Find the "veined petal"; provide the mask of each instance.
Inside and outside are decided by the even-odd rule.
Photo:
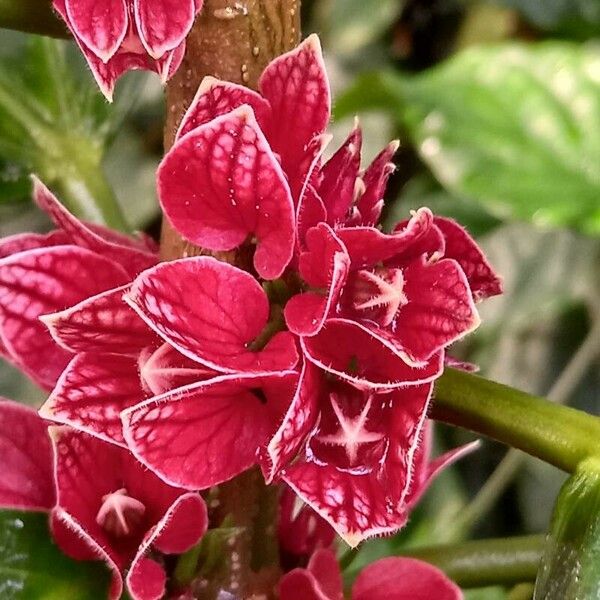
[[[251,107],[258,123],[264,134],[268,136],[271,118],[271,109],[269,103],[256,92],[244,86],[207,76],[203,79],[193,100],[182,120],[176,135],[176,140],[198,127],[243,105],[247,105]]]
[[[131,276],[135,276],[141,271],[156,264],[159,258],[153,253],[149,252],[136,240],[132,238],[126,242],[122,239],[126,237],[97,226],[90,226],[79,220],[66,209],[52,193],[37,177],[33,176],[34,190],[34,198],[39,207],[50,216],[52,220],[70,239],[71,243],[88,249],[115,261],[123,266]]]
[[[86,299],[65,310],[40,317],[57,344],[69,351],[76,352],[115,353],[130,356],[138,356],[142,349],[158,341],[157,336],[123,299],[124,294],[129,291],[131,285],[125,285]]]
[[[72,30],[76,38],[101,60],[106,63],[116,52],[124,39],[128,28],[128,8],[125,0],[63,0],[66,17],[65,22]],[[61,12],[59,6],[54,6]]]
[[[384,233],[374,227],[355,227],[339,229],[336,233],[346,247],[351,259],[353,269],[359,269],[366,266],[372,266],[403,253],[425,236],[432,226],[433,222],[433,216],[430,210],[426,208],[420,208],[414,215],[408,223],[402,230],[389,234]]]
[[[404,270],[404,292],[408,302],[399,310],[395,321],[392,325],[393,336],[412,361],[419,362],[426,360],[436,352],[468,334],[478,327],[480,320],[464,273],[456,261],[449,259],[443,259],[437,262],[428,263],[423,260],[415,261]]]
[[[123,412],[124,435],[129,447],[136,457],[169,484],[188,489],[205,489],[230,479],[257,463],[257,451],[267,440],[274,426],[267,389],[263,390],[264,378],[234,375],[220,377],[181,388],[149,400]],[[294,373],[284,373],[281,377],[294,379]]]
[[[435,216],[434,223],[441,231],[446,241],[444,257],[456,260],[466,275],[470,288],[475,300],[480,300],[502,293],[502,281],[496,274],[477,244],[464,228],[451,219]]]
[[[281,158],[282,165],[289,178],[294,197],[298,197],[303,181],[302,174],[306,172],[304,161],[307,146],[317,137],[323,134],[330,120],[331,98],[329,83],[323,59],[319,38],[315,35],[311,35],[295,49],[277,58],[268,65],[260,78],[259,90],[271,105],[273,112],[273,127],[270,138],[273,149]]]
[[[158,170],[158,191],[163,210],[177,231],[191,243],[213,250],[231,250],[238,247],[250,236],[256,236],[257,246],[254,256],[254,265],[261,278],[272,279],[279,277],[292,258],[294,246],[294,209],[288,183],[249,107],[244,106],[197,128],[179,140],[164,158]]]
[[[159,59],[168,51],[172,50],[181,44],[191,29],[198,9],[195,5],[194,0],[133,0],[135,18],[141,41],[150,56],[155,59]]]
[[[79,353],[69,364],[59,379],[55,388],[39,412],[42,417],[74,428],[109,442],[124,445],[120,415],[121,411],[140,402],[146,397],[142,389],[136,359],[117,354],[99,354]]]
[[[321,385],[318,369],[307,361],[303,367],[295,394],[281,424],[261,457],[261,466],[267,483],[271,483],[281,470],[295,455],[310,432],[314,428],[318,415],[318,403]]]
[[[282,477],[301,499],[308,504],[333,527],[346,543],[353,547],[357,546],[361,541],[372,536],[395,532],[406,523],[407,517],[406,512],[391,505],[385,488],[373,474],[365,475],[358,475],[339,470],[334,465],[318,465],[312,462],[301,462],[293,465],[284,471]]]
[[[347,277],[350,266],[350,259],[344,245],[329,226],[323,222],[316,227],[308,231],[306,237],[306,250],[299,255],[299,273],[307,284],[314,288],[322,288],[324,292],[316,292],[310,291],[301,293],[291,298],[285,306],[284,315],[289,329],[294,333],[308,336],[316,334],[323,326],[325,320],[333,309]]]
[[[307,185],[299,200],[296,214],[297,224],[297,242],[298,250],[302,251],[306,249],[306,235],[309,230],[321,223],[325,223],[327,219],[327,212],[322,200],[312,185]]]
[[[301,338],[301,343],[305,356],[317,366],[362,389],[389,389],[431,382],[443,372],[443,352],[434,355],[426,362],[409,364],[407,354],[391,343],[388,338],[377,335],[373,330],[353,321],[335,318],[327,320],[322,330],[315,336]]]
[[[293,368],[298,358],[293,336],[288,332],[281,332],[275,335],[261,351],[253,352],[247,348],[266,326],[269,315],[269,300],[257,281],[248,273],[210,257],[195,257],[161,264],[145,272],[135,281],[129,294],[125,296],[126,300],[147,323],[164,339],[189,358],[221,372],[243,372],[256,373],[277,372]]]
[[[450,580],[442,571],[430,564],[416,559],[403,557],[388,557],[379,560],[365,567],[359,574],[353,586],[351,600],[462,600],[463,594],[459,587]]]
[[[22,510],[50,510],[55,502],[55,494],[52,473],[52,451],[46,426],[34,410],[21,404],[0,398],[0,454],[2,458],[2,468],[0,472],[0,507]]]
[[[129,276],[118,264],[88,250],[74,246],[56,246],[23,252],[0,260],[0,336],[9,353],[17,358],[21,366],[32,378],[43,386],[51,388],[69,360],[71,355],[57,346],[38,316],[64,309],[90,296],[128,282]]]

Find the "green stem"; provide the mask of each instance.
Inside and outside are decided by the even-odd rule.
[[[600,454],[600,418],[568,407],[558,406],[546,400],[485,379],[477,376],[452,369],[446,369],[445,374],[436,383],[435,401],[431,416],[436,419],[454,425],[463,427],[524,451],[568,472],[574,471],[579,463],[587,457]]]
[[[473,588],[494,585],[511,585],[535,580],[538,568],[544,548],[545,538],[542,534],[519,537],[471,541],[458,544],[451,544],[408,551],[405,555],[431,563],[442,570],[459,585],[466,588]]]
[[[523,464],[526,457],[521,451],[511,448],[470,503],[457,514],[460,529],[467,531],[486,514],[488,513],[516,475]],[[598,317],[583,343],[573,356],[552,386],[547,395],[548,399],[557,404],[565,404],[600,352],[600,319]]]
[[[0,28],[4,28],[56,37],[68,37],[68,32],[53,10],[51,0],[0,0]]]
[[[515,586],[509,593],[506,600],[530,600],[533,598],[534,590],[534,585],[530,583],[522,583]]]

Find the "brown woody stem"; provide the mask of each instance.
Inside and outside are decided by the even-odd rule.
[[[205,0],[203,10],[187,40],[187,50],[182,65],[167,87],[167,109],[165,135],[165,149],[173,144],[176,130],[202,79],[208,75],[248,86],[255,89],[261,72],[271,60],[296,46],[300,37],[300,0]],[[276,530],[277,488],[267,486],[256,468],[219,487],[216,497],[217,507],[213,513],[217,521],[228,515],[233,521],[233,526],[243,528],[243,534],[236,537],[231,549],[231,567],[223,581],[211,582],[211,593],[222,589],[242,598],[269,599],[274,597],[279,572]],[[183,240],[165,219],[161,239],[161,255],[164,260],[207,253],[203,249],[195,247]],[[244,268],[248,261],[247,251],[219,253],[219,258]]]

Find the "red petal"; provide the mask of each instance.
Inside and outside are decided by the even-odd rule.
[[[327,317],[333,309],[346,280],[350,265],[350,260],[343,244],[327,224],[323,223],[308,231],[306,238],[306,251],[301,254],[299,260],[299,271],[304,281],[312,287],[325,289],[325,293],[305,292],[292,297],[285,307],[284,311],[286,323],[291,331],[296,334],[309,336],[317,333],[322,327]]]
[[[306,362],[303,367],[294,397],[279,428],[269,443],[262,461],[263,472],[267,483],[271,483],[280,470],[293,458],[309,433],[314,427],[318,415],[317,410],[317,404],[319,396],[320,378],[318,371],[311,363]]]
[[[297,568],[283,575],[279,583],[279,598],[282,600],[332,600],[324,594],[315,576],[306,569]]]
[[[360,215],[360,225],[373,226],[378,223],[383,205],[383,200],[385,191],[389,177],[395,169],[395,165],[391,162],[399,146],[399,142],[395,141],[389,144],[373,161],[367,169],[362,177],[365,190],[357,202],[357,208]]]
[[[334,552],[328,549],[320,549],[315,552],[310,559],[307,568],[315,577],[326,596],[332,600],[343,600],[343,583],[339,565]]]
[[[434,223],[441,231],[446,241],[445,257],[455,259],[466,274],[474,299],[479,300],[502,293],[502,282],[496,274],[481,250],[464,228],[451,219],[440,217],[434,217]]]
[[[419,441],[431,395],[432,383],[393,390],[382,398],[389,398],[383,424],[389,445],[379,466],[368,473],[354,473],[323,462],[311,462],[312,454],[305,463],[296,463],[284,472],[283,479],[295,490],[297,494],[325,519],[347,543],[354,546],[367,537],[396,531],[406,523],[408,507],[406,503],[413,471],[416,465]]]
[[[195,15],[197,10],[193,0],[134,0],[134,11],[137,27],[139,31],[141,41],[149,54],[155,59],[162,57],[166,52],[174,49],[184,41],[194,22]]]
[[[273,128],[269,139],[275,152],[279,154],[284,170],[289,178],[294,197],[298,197],[307,168],[306,149],[314,138],[324,133],[330,119],[331,101],[330,90],[319,39],[316,35],[311,35],[295,49],[277,58],[268,65],[259,80],[259,90],[270,103],[273,111]]]
[[[355,188],[360,168],[362,140],[362,133],[360,128],[357,124],[350,135],[334,155],[324,166],[322,170],[322,180],[319,186],[318,190],[327,211],[327,222],[332,225],[344,222],[354,199]]]
[[[287,332],[279,332],[261,351],[253,352],[246,348],[261,332],[266,325],[269,313],[268,299],[257,281],[248,273],[210,257],[196,257],[162,264],[143,273],[134,283],[126,300],[158,334],[189,358],[222,372],[245,372],[260,373],[286,370],[295,366],[298,358],[293,336]]]
[[[205,489],[229,479],[257,463],[257,449],[265,443],[273,428],[272,418],[262,393],[257,394],[253,391],[261,388],[261,379],[253,377],[225,376],[188,386],[149,400],[124,412],[122,416],[126,441],[136,457],[170,484],[189,489]]]
[[[142,384],[153,396],[165,393],[176,388],[212,378],[220,374],[213,370],[189,359],[166,343],[157,348],[153,346],[145,348],[140,354],[138,363]]]
[[[463,337],[478,327],[480,320],[471,295],[466,277],[456,261],[444,258],[438,262],[430,263],[415,260],[404,272],[404,291],[408,303],[400,309],[393,324],[394,336],[411,360],[418,362],[426,360],[436,352]]]
[[[427,563],[416,559],[399,557],[389,557],[377,561],[364,568],[358,576],[354,584],[352,592],[352,600],[462,600],[463,595],[460,589],[442,571]]]
[[[261,278],[272,279],[279,277],[291,259],[294,247],[294,208],[289,188],[284,175],[249,107],[244,106],[195,129],[177,142],[163,160],[158,171],[158,190],[163,210],[177,231],[192,243],[213,250],[229,250],[239,247],[251,234],[257,237],[254,265]]]
[[[59,245],[68,244],[69,239],[64,232],[56,230],[47,234],[27,233],[18,234],[0,239],[0,259],[10,256],[17,253],[37,248],[48,247]]]
[[[176,139],[178,139],[196,128],[245,104],[251,107],[258,123],[264,134],[268,135],[271,116],[271,109],[269,103],[257,93],[243,86],[237,84],[219,80],[213,77],[207,76],[202,81],[194,99],[184,116],[177,132]]]
[[[208,519],[206,506],[199,494],[184,494],[177,498],[157,524],[144,539],[133,561],[126,579],[127,586],[133,600],[158,600],[164,596],[166,577],[163,567],[146,556],[153,547],[167,554],[180,554],[188,550],[199,541],[206,531],[208,524]]]
[[[52,453],[47,428],[33,409],[11,401],[0,399],[0,454],[2,458],[2,468],[0,474],[0,507],[24,510],[49,510],[55,503],[54,483],[52,476]]]
[[[390,234],[386,234],[373,227],[356,227],[341,229],[336,232],[338,236],[346,247],[350,256],[353,270],[366,266],[372,266],[392,258],[404,252],[426,235],[433,223],[433,214],[426,208],[422,208],[417,211],[403,230]]]
[[[322,200],[314,189],[312,185],[307,185],[302,195],[301,195],[297,209],[297,243],[300,250],[304,250],[306,234],[310,229],[327,220],[327,212]]]
[[[74,36],[100,59],[104,62],[108,61],[116,52],[124,39],[128,28],[128,10],[125,0],[64,0],[67,25],[72,29]]]
[[[114,354],[96,354],[80,353],[71,361],[57,382],[56,387],[40,411],[40,416],[59,423],[65,424],[110,442],[124,445],[120,415],[122,410],[140,402],[145,398],[141,385],[136,359]]]
[[[309,462],[302,462],[294,465],[284,472],[283,478],[301,498],[323,517],[350,546],[354,547],[366,538],[396,531],[406,523],[406,514],[391,507],[385,487],[380,484],[375,475],[355,475],[342,471],[331,465],[322,466]]]
[[[80,352],[117,353],[123,355],[138,356],[142,349],[157,342],[157,337],[131,307],[127,305],[122,297],[131,287],[127,285],[91,297],[63,311],[40,317],[57,343],[64,348],[72,352]]]
[[[122,265],[132,277],[141,271],[154,265],[158,260],[156,255],[147,251],[133,238],[124,243],[122,239],[124,236],[110,232],[104,228],[96,226],[90,226],[80,221],[68,211],[39,179],[33,176],[34,188],[34,198],[39,207],[46,212],[57,226],[68,235],[73,244],[93,251]]]
[[[16,356],[23,369],[42,386],[52,387],[71,356],[57,346],[41,321],[38,316],[64,309],[89,296],[125,283],[129,278],[126,272],[116,263],[82,248],[71,246],[58,246],[27,251],[0,260],[0,337],[11,355]]]
[[[431,382],[443,372],[443,353],[438,353],[425,363],[409,365],[403,357],[403,352],[389,342],[386,338],[376,336],[374,332],[355,322],[343,319],[329,319],[321,331],[315,336],[301,338],[301,345],[307,358],[321,368],[361,388],[385,389]]]

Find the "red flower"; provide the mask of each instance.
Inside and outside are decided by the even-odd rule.
[[[99,226],[81,222],[68,212],[39,180],[34,178],[34,197],[39,206],[50,216],[58,229],[46,235],[22,234],[0,240],[0,327],[1,353],[43,387],[51,389],[73,355],[56,344],[38,317],[64,309],[86,298],[127,283],[141,271],[158,262],[155,251],[146,239],[129,237]]]
[[[406,523],[410,509],[422,494],[433,477],[443,468],[475,447],[470,444],[430,463],[429,455],[430,447],[428,430],[423,431],[433,384],[418,384],[381,393],[360,390],[345,382],[328,377],[308,362],[302,372],[296,395],[279,429],[262,455],[262,465],[268,482],[280,477],[310,506],[329,523],[348,544],[355,546],[365,538],[398,530]]]
[[[113,573],[109,597],[116,600],[122,593],[124,571],[129,594],[135,600],[157,600],[164,596],[166,577],[163,567],[149,553],[180,554],[196,544],[206,530],[208,520],[205,503],[199,495],[182,491],[164,483],[134,460],[127,451],[68,428],[51,428],[54,452],[44,423],[34,411],[9,401],[0,401],[0,445],[4,459],[0,482],[0,506],[28,510],[50,510],[54,538],[64,552],[79,560],[101,559],[106,561]]]
[[[391,557],[379,560],[364,568],[358,576],[352,588],[351,599],[357,600],[462,600],[463,595],[460,589],[437,568],[425,562],[411,558]],[[312,557],[306,569],[295,569],[284,575],[279,583],[279,592],[281,600],[343,600],[343,584],[338,564],[333,552],[329,550],[318,550]]]
[[[53,6],[67,24],[86,59],[103,94],[111,101],[116,80],[125,72],[132,69],[147,69],[159,74],[163,82],[167,81],[179,67],[185,51],[185,39],[193,24],[196,15],[202,7],[203,0],[53,0]]]

